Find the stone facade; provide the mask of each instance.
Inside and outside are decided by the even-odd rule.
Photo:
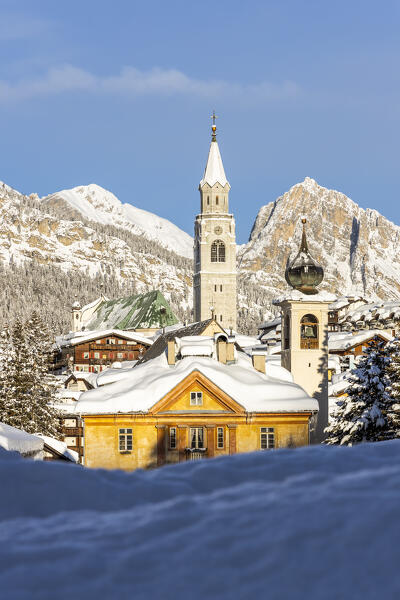
[[[203,179],[199,186],[201,205],[201,212],[195,219],[194,242],[194,321],[202,321],[211,317],[213,313],[217,321],[226,329],[236,329],[237,297],[236,268],[236,251],[235,222],[232,214],[229,214],[229,196],[230,184],[226,181],[218,146],[214,135],[208,161]],[[214,160],[214,169],[209,168],[211,162],[211,166]],[[212,170],[212,178],[208,175]]]

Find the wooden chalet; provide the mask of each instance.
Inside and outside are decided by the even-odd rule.
[[[107,330],[101,331],[80,332],[69,337],[63,338],[61,345],[61,352],[70,368],[75,372],[98,373],[108,368],[115,362],[137,361],[141,358],[152,344],[152,340],[134,332],[129,332],[118,330]]]

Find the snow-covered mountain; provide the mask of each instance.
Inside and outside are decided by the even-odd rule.
[[[156,241],[170,250],[191,259],[193,255],[193,239],[185,232],[169,221],[150,212],[138,208],[130,204],[121,202],[114,194],[95,184],[79,186],[72,189],[59,191],[43,198],[42,201],[47,205],[66,203],[75,211],[88,220],[106,225],[112,225],[126,229],[137,235],[143,234],[148,238]]]
[[[279,290],[287,289],[284,274],[289,254],[292,258],[298,249],[301,235],[300,216],[307,217],[307,235],[310,251],[324,268],[325,278],[321,288],[343,295],[355,294],[374,299],[392,299],[400,297],[400,228],[374,210],[362,208],[342,193],[322,187],[313,179],[307,178],[303,182],[295,185],[281,197],[261,208],[254,223],[249,242],[240,248],[238,255],[239,270],[243,277],[262,287],[269,298]]]
[[[40,200],[37,195],[25,196],[0,182],[0,265],[13,274],[0,289],[0,322],[13,317],[16,305],[20,301],[19,313],[33,302],[45,313],[55,317],[54,329],[67,327],[71,299],[76,293],[82,302],[90,301],[102,291],[111,297],[158,288],[173,305],[174,312],[182,319],[189,319],[192,306],[192,238],[168,221],[119,201],[113,194],[95,184],[55,193]],[[301,233],[300,216],[307,216],[307,234],[311,251],[324,267],[325,279],[321,287],[341,294],[357,294],[373,299],[400,299],[400,228],[373,210],[364,210],[342,193],[321,187],[314,180],[307,178],[275,201],[265,205],[259,210],[248,243],[238,247],[238,314],[239,330],[243,333],[254,333],[258,324],[270,316],[271,300],[287,288],[284,273],[288,257],[297,251]],[[56,283],[60,290],[57,304],[50,304]],[[25,269],[22,274],[16,271],[18,265]],[[41,265],[40,275],[33,271]],[[55,270],[61,273],[55,279]],[[16,295],[16,281],[19,287]]]

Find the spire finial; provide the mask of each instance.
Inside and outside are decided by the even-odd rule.
[[[215,111],[214,109],[211,119],[212,117],[212,141],[216,141],[216,125],[215,123],[217,118],[219,118],[215,115]]]
[[[300,252],[304,252],[307,253],[308,251],[308,247],[306,235],[306,231],[305,226],[307,222],[307,219],[304,217],[301,218],[302,226],[302,238],[301,243]]]

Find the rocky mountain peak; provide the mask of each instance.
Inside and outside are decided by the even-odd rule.
[[[257,277],[269,294],[277,289],[286,290],[284,272],[288,260],[297,251],[301,234],[301,216],[307,217],[307,236],[311,253],[323,266],[325,273],[324,288],[334,293],[363,295],[372,298],[400,298],[400,257],[398,251],[400,236],[400,228],[374,210],[364,210],[343,193],[323,187],[307,176],[304,181],[295,185],[275,201],[263,206],[258,213],[248,243],[240,249],[239,259],[240,269],[247,272],[251,278]]]

